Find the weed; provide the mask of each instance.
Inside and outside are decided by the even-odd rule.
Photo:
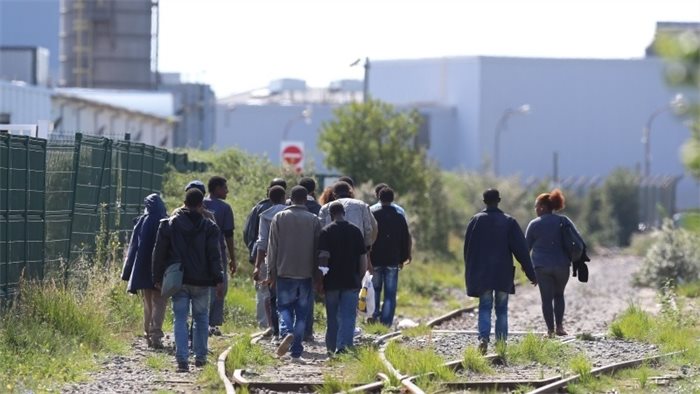
[[[583,353],[579,353],[571,358],[569,362],[569,366],[571,370],[576,374],[580,375],[579,381],[584,384],[588,383],[592,379],[591,370],[592,372],[592,367],[591,363],[588,359]]]
[[[647,338],[652,328],[652,321],[648,313],[644,312],[641,308],[635,305],[630,305],[611,325],[611,332],[613,336],[619,339],[630,339],[643,340]]]
[[[361,383],[371,382],[376,381],[376,373],[381,372],[390,377],[390,386],[400,386],[400,382],[396,380],[394,376],[389,372],[380,359],[378,351],[371,347],[359,347],[352,353],[341,356],[338,361],[343,363],[343,368],[346,374],[346,381]]]
[[[568,346],[556,340],[546,339],[531,333],[529,333],[520,341],[511,346],[508,352],[509,359],[514,362],[528,361],[527,362],[533,361],[545,365],[554,365],[563,360],[567,359],[567,352]]]
[[[351,386],[340,379],[336,377],[329,375],[324,375],[323,380],[323,385],[316,388],[315,392],[323,394],[332,394],[349,390]]]
[[[498,358],[505,363],[508,361],[508,355],[509,357],[507,344],[505,340],[500,339],[496,341],[495,346],[496,353]]]
[[[488,360],[484,358],[476,348],[472,347],[467,347],[465,350],[462,364],[465,369],[477,373],[488,373],[492,371],[492,369]]]
[[[432,348],[420,349],[411,349],[403,346],[395,341],[391,341],[387,346],[385,352],[387,358],[401,373],[415,375],[421,375],[433,372],[438,380],[445,381],[453,380],[455,377],[454,372],[444,365],[444,360],[434,352]]]
[[[148,356],[145,362],[146,366],[157,371],[162,371],[168,369],[172,364],[172,357],[164,353],[155,353],[149,356]]]
[[[369,334],[380,335],[384,335],[390,332],[390,328],[380,323],[364,323],[363,326],[364,331]]]
[[[236,338],[226,360],[226,370],[231,371],[244,368],[250,366],[257,366],[270,365],[276,360],[261,347],[250,342],[250,338],[246,336],[241,336]]]
[[[596,339],[592,334],[585,332],[577,335],[576,334],[576,339],[583,341],[595,341]]]
[[[700,279],[695,281],[689,282],[679,285],[677,289],[678,294],[685,297],[694,298],[700,297]]]
[[[422,324],[415,327],[408,328],[401,331],[402,335],[406,337],[413,338],[421,336],[423,336],[431,334],[431,328],[425,325]]]

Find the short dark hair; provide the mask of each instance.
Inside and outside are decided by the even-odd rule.
[[[204,197],[204,194],[197,188],[190,188],[185,194],[185,199],[184,203],[186,207],[191,208],[196,208],[202,205]]]
[[[335,201],[329,204],[329,212],[331,216],[333,216],[337,214],[345,214],[345,210],[344,207],[341,202],[337,201]]]
[[[200,180],[193,180],[187,184],[185,188],[185,192],[192,188],[196,188],[200,190],[204,195],[205,191],[206,193],[205,186]]]
[[[500,202],[500,194],[498,190],[493,188],[490,188],[483,192],[483,202],[487,204],[491,204]]]
[[[380,183],[376,185],[374,190],[375,192],[375,196],[379,197],[379,192],[383,189],[387,187],[389,187],[389,185],[385,183]]]
[[[214,176],[209,179],[207,187],[209,194],[212,194],[217,188],[222,187],[226,185],[227,181],[224,177],[218,176]]]
[[[385,202],[390,203],[394,201],[394,197],[395,197],[393,189],[387,186],[379,191],[379,199],[381,202]]]
[[[314,192],[315,191],[316,183],[313,178],[308,177],[304,177],[300,179],[299,184],[300,185],[306,188],[307,192],[310,194]]]
[[[296,185],[298,186],[294,186],[291,190],[291,197],[292,203],[296,204],[299,203],[303,203],[306,201],[308,194],[307,189],[302,186]]]
[[[270,183],[268,187],[268,189],[272,188],[274,186],[280,186],[286,190],[287,186],[286,180],[282,178],[274,178]]]
[[[283,204],[285,200],[286,194],[285,196],[286,192],[285,190],[282,186],[276,185],[272,187],[271,187],[268,192],[270,200],[274,203],[277,204]]]
[[[352,197],[352,193],[351,192],[352,188],[351,185],[344,181],[337,181],[333,186],[333,193],[336,198],[336,199],[348,197]]]
[[[342,176],[337,180],[340,182],[345,182],[349,184],[351,188],[354,188],[354,182],[352,178],[348,176]]]

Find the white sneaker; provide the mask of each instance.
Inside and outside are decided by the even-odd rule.
[[[310,363],[310,361],[300,356],[301,357],[292,357],[291,359],[291,363],[296,364],[302,365],[306,365]]]
[[[277,355],[280,357],[286,354],[289,350],[294,340],[294,335],[292,334],[287,334],[281,342],[277,348]]]
[[[362,329],[359,327],[355,327],[353,336],[356,337],[362,334]]]

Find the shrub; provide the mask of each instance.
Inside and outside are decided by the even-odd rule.
[[[672,223],[669,219],[665,220],[653,246],[648,251],[642,268],[635,278],[639,284],[652,285],[661,288],[669,279],[678,285],[700,279],[700,237],[685,230],[674,228]]]

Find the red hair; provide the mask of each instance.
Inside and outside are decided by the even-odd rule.
[[[561,190],[558,188],[549,193],[543,193],[538,196],[535,203],[540,203],[545,205],[553,211],[559,211],[565,207],[565,198]]]

